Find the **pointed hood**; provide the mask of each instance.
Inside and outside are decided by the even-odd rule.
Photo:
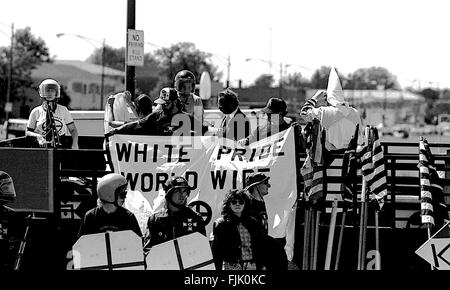
[[[348,104],[345,100],[340,80],[335,68],[333,67],[330,72],[328,81],[327,92],[327,100],[332,106],[336,107],[341,110],[343,114],[347,116],[349,113],[349,109]]]

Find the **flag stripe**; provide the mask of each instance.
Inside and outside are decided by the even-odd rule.
[[[301,173],[303,177],[304,181],[304,186],[305,200],[309,201],[310,200],[316,200],[323,196],[323,166],[313,166],[311,157],[308,155],[301,169]]]
[[[436,222],[443,223],[443,219],[448,219],[448,211],[444,200],[443,187],[440,183],[441,181],[435,167],[433,157],[427,141],[425,138],[421,137],[419,144],[419,161],[418,165],[420,174],[421,204],[421,215],[422,224],[429,224],[434,226]]]
[[[357,165],[356,152],[358,137],[359,127],[358,123],[355,128],[355,131],[353,136],[349,143],[349,145],[344,154],[342,165],[342,175],[344,180],[344,184],[342,194],[342,199],[344,200],[343,209],[344,211],[351,212],[353,211],[355,206],[354,201],[356,198],[357,193],[356,190],[355,183],[357,176]]]
[[[381,210],[384,204],[384,198],[387,194],[387,176],[385,164],[386,162],[384,157],[383,150],[378,137],[378,130],[374,127],[370,127],[369,132],[369,142],[364,146],[360,152],[361,153],[362,173],[364,179],[367,183],[367,187],[372,194],[371,199],[375,199],[378,203],[379,210]]]

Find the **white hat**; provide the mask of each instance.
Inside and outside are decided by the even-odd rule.
[[[340,80],[335,68],[333,67],[330,72],[328,81],[327,92],[327,100],[332,106],[337,107],[338,107],[338,105],[344,106],[348,108],[348,104],[345,100]],[[343,112],[346,116],[349,113],[344,108]]]

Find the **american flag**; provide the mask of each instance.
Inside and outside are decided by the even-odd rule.
[[[344,188],[343,192],[342,197],[344,201],[343,210],[350,212],[354,210],[353,207],[356,206],[356,189],[355,183],[357,176],[357,166],[356,151],[358,138],[359,124],[356,124],[355,132],[345,152],[343,157],[342,170],[342,175],[344,179],[344,183],[343,184]]]
[[[421,203],[421,216],[422,224],[430,224],[434,226],[436,221],[436,226],[440,227],[443,223],[443,220],[449,218],[447,208],[444,199],[442,182],[439,176],[435,166],[433,157],[427,141],[422,135],[419,142],[419,162],[418,164],[420,175]]]
[[[368,143],[361,150],[362,175],[366,182],[369,190],[373,195],[372,200],[376,200],[378,205],[378,210],[381,210],[384,204],[384,198],[387,194],[387,175],[385,167],[385,160],[381,144],[380,144],[378,132],[377,128],[371,126],[369,129]]]
[[[315,125],[313,121],[313,128],[308,139],[312,140],[309,148],[307,151],[307,156],[302,167],[300,171],[304,181],[304,192],[306,201],[311,201],[314,203],[324,198],[324,189],[323,185],[324,177],[324,173],[325,167],[323,163],[324,137],[324,133],[321,128],[320,123],[316,122]]]
[[[323,174],[324,166],[322,165],[314,164],[312,160],[311,156],[308,155],[301,169],[301,173],[303,177],[304,182],[304,186],[305,200],[314,202],[323,197],[324,192],[323,191]]]

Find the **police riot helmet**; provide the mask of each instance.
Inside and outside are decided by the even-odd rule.
[[[49,101],[60,98],[60,87],[59,83],[56,80],[48,78],[50,79],[44,79],[39,85],[39,94],[41,98],[46,100]],[[49,90],[54,90],[56,93],[55,97],[47,97]]]
[[[183,70],[179,72],[178,72],[175,77],[175,89],[179,92],[181,87],[184,83],[189,82],[192,84],[191,89],[191,93],[193,93],[195,89],[196,79],[195,75],[190,71],[188,70]]]
[[[11,202],[15,200],[16,195],[13,181],[10,175],[4,171],[0,171],[0,202]]]
[[[107,203],[117,204],[118,197],[126,198],[127,180],[122,175],[115,173],[111,173],[106,175],[99,179],[97,186],[97,193],[98,197],[102,202]]]

